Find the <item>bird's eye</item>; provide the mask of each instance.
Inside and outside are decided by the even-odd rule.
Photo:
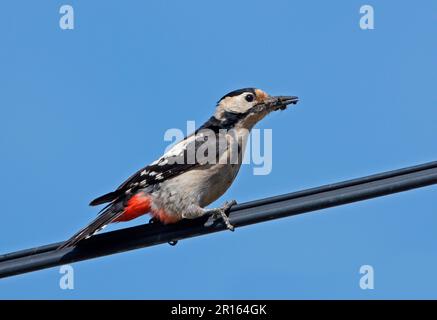
[[[254,100],[254,96],[251,94],[247,94],[245,98],[247,102],[252,102]]]

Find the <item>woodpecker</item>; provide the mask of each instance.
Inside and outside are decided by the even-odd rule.
[[[227,228],[233,231],[234,227],[230,223],[228,216],[229,210],[237,201],[230,201],[217,208],[205,208],[223,195],[233,182],[240,168],[248,135],[253,126],[271,112],[285,109],[288,105],[298,103],[298,96],[271,96],[262,90],[253,88],[245,88],[229,92],[218,101],[214,115],[196,131],[175,145],[160,158],[135,173],[116,189],[91,201],[89,205],[94,206],[108,203],[101,211],[96,219],[61,245],[59,249],[77,245],[80,241],[89,237],[111,223],[129,221],[150,212],[153,220],[166,224],[175,223],[183,219],[193,219],[206,215],[211,215],[216,219],[222,219]],[[195,156],[202,154],[203,158]]]

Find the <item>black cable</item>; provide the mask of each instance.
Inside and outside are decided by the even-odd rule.
[[[239,227],[270,220],[304,213],[399,192],[430,185],[437,184],[437,161],[433,162],[347,181],[245,203],[232,208],[230,215],[230,221],[235,227]],[[82,242],[78,247],[55,250],[61,243],[57,243],[7,254],[0,256],[0,278],[74,262],[183,239],[220,231],[226,230],[225,226],[219,221],[213,221],[208,216],[199,219],[182,221],[174,225],[148,224],[95,235],[89,239]]]

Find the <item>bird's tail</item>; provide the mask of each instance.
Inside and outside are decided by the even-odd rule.
[[[69,247],[75,246],[78,242],[91,236],[102,229],[109,224],[121,216],[124,212],[123,206],[119,204],[115,203],[104,208],[94,221],[93,221],[74,235],[68,240],[63,243],[57,250]]]

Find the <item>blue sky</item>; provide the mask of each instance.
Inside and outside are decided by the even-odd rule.
[[[252,85],[273,94],[297,95],[302,99],[297,107],[268,117],[257,128],[273,128],[273,171],[267,176],[254,176],[251,166],[244,166],[234,184],[219,202],[229,198],[242,202],[430,161],[437,160],[437,100],[436,31],[437,3],[432,1],[256,1],[18,1],[2,2],[0,13],[0,32],[2,44],[0,52],[0,191],[2,202],[2,221],[0,225],[0,253],[8,252],[66,239],[95,216],[97,210],[86,206],[90,199],[115,187],[136,170],[158,157],[169,143],[162,138],[168,128],[185,128],[187,119],[200,124],[210,116],[218,99],[227,92]],[[182,241],[176,246],[163,245],[74,264],[75,290],[59,289],[59,267],[0,280],[0,298],[155,298],[437,298],[437,217],[436,186],[239,229],[234,233],[226,232]],[[376,29],[364,31],[359,28],[359,8],[365,4],[374,5]],[[59,7],[70,3],[75,9],[75,30],[59,29]],[[359,287],[359,267],[372,264],[375,272],[375,290],[364,290]]]

